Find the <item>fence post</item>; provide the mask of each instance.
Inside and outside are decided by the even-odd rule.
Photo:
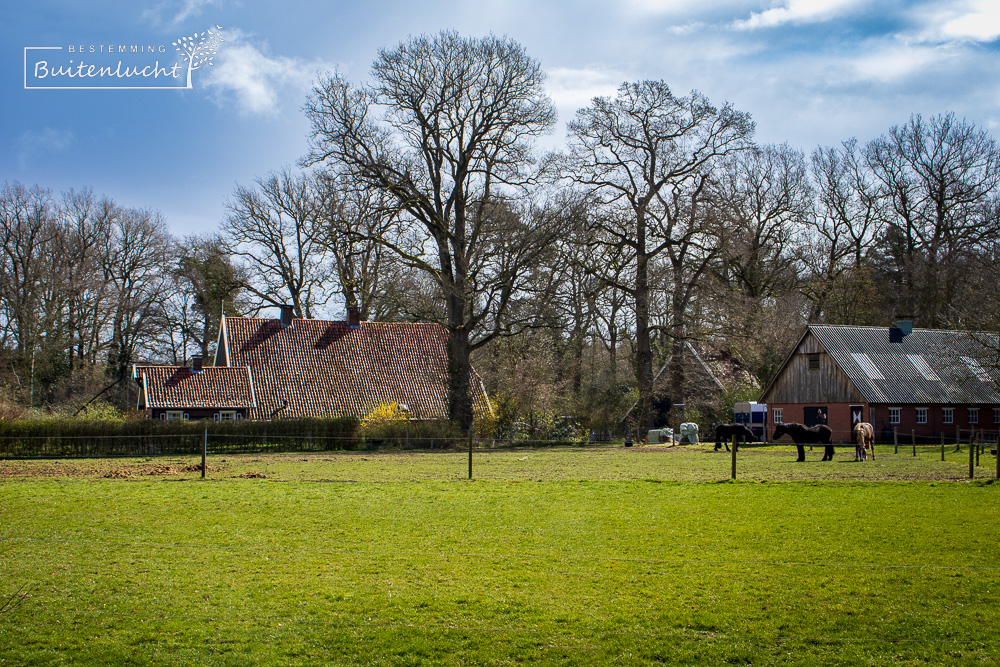
[[[732,435],[731,458],[731,479],[736,480],[736,471],[737,449],[737,439],[736,435]]]
[[[945,449],[944,436],[943,431],[940,435],[941,460],[942,461],[946,460],[945,459]]]
[[[969,453],[969,480],[974,479],[974,447],[970,440]]]
[[[912,456],[916,458],[916,449],[915,434],[915,430],[911,430],[911,434]]]
[[[207,453],[208,431],[207,425],[204,429],[204,436],[202,445],[202,449],[201,478],[206,478],[207,464]]]
[[[898,454],[898,429],[894,428],[893,428],[894,450],[894,454]]]
[[[471,480],[473,479],[473,432],[471,429],[469,433],[468,444],[468,479]]]

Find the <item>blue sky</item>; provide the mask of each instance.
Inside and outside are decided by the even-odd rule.
[[[727,101],[754,116],[758,142],[786,142],[806,152],[856,136],[863,143],[908,120],[911,113],[930,115],[949,111],[1000,135],[1000,3],[995,0],[630,0],[595,2],[497,0],[488,3],[313,0],[281,3],[248,0],[186,0],[82,2],[0,0],[0,87],[0,179],[47,186],[56,192],[87,186],[126,205],[160,210],[175,235],[216,231],[225,214],[225,202],[235,186],[294,163],[306,152],[308,125],[300,109],[317,72],[338,68],[352,80],[365,79],[379,47],[392,47],[409,36],[452,28],[469,36],[507,35],[523,44],[548,73],[548,89],[561,114],[555,133],[544,139],[545,149],[562,146],[565,121],[596,95],[611,95],[622,81],[663,78],[678,94],[698,89],[717,105]],[[165,45],[165,52],[120,56],[125,65],[173,64],[179,57],[171,42],[221,25],[223,39],[210,65],[193,71],[190,90],[88,89],[25,89],[27,53],[101,65],[101,54],[67,53],[70,45]],[[61,47],[60,51],[38,52],[35,47]],[[84,79],[62,79],[75,86]]]

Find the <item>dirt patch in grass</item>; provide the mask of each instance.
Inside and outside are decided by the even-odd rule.
[[[0,480],[66,479],[70,480],[89,479],[131,479],[165,477],[169,478],[201,476],[201,464],[181,459],[65,459],[61,460],[0,460]],[[229,467],[223,461],[218,464],[208,466],[207,473],[217,473]]]

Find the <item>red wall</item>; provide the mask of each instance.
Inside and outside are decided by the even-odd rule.
[[[962,438],[968,438],[973,429],[977,432],[985,431],[995,434],[1000,430],[1000,423],[994,423],[994,405],[974,406],[979,408],[978,424],[969,424],[969,406],[961,405],[950,406],[930,405],[873,405],[863,404],[863,419],[873,424],[877,441],[890,440],[892,436],[885,430],[895,428],[901,441],[909,442],[911,432],[915,432],[919,442],[921,438],[928,440],[939,439],[942,434],[950,441],[954,441],[957,426],[962,431]],[[768,419],[772,436],[774,424],[774,408],[783,409],[783,422],[804,422],[804,408],[823,406],[828,415],[828,424],[833,431],[833,441],[851,441],[851,427],[850,404],[834,404],[769,404],[768,409]],[[942,407],[953,407],[954,424],[944,424],[942,418]],[[889,423],[889,407],[900,407],[900,423],[894,425]],[[927,407],[927,424],[916,424],[916,407]],[[872,407],[875,413],[872,419]]]

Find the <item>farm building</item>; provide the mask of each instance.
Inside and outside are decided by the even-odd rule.
[[[132,375],[140,387],[138,408],[154,419],[256,419],[353,416],[363,418],[381,404],[397,403],[416,420],[448,416],[446,330],[437,324],[362,322],[356,310],[349,310],[347,322],[292,318],[289,307],[283,307],[280,319],[223,317],[213,366],[202,366],[196,359],[191,367],[135,366]],[[473,375],[474,402],[489,405],[481,380]]]
[[[811,426],[818,423],[817,414],[823,412],[836,440],[848,441],[853,423],[864,420],[873,424],[877,439],[891,441],[894,430],[907,439],[939,439],[943,435],[952,442],[960,431],[966,438],[972,431],[996,433],[1000,426],[1000,366],[997,362],[998,335],[943,330],[915,329],[905,320],[892,327],[872,327],[817,325],[809,326],[759,401],[769,405],[771,423],[799,422]]]

